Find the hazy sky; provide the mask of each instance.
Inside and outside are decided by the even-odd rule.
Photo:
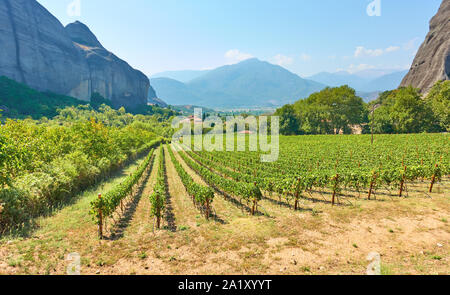
[[[356,71],[369,68],[394,69],[405,69],[409,67],[418,48],[424,39],[429,27],[428,23],[439,7],[441,0],[378,0],[381,4],[381,16],[368,16],[367,7],[374,0],[185,0],[37,0],[64,24],[79,20],[88,25],[105,47],[148,75],[167,70],[207,69],[237,62],[250,57],[254,57],[281,65],[303,77],[323,71],[334,72],[340,70]],[[76,17],[77,11],[77,1],[81,4],[80,15]],[[378,13],[375,5],[371,14]]]

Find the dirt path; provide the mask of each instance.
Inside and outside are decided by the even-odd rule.
[[[175,168],[170,158],[169,153],[165,146],[167,176],[169,188],[169,193],[173,198],[174,211],[176,218],[176,222],[179,228],[183,228],[187,227],[194,228],[196,227],[197,223],[198,216],[200,216],[200,212],[196,209],[181,180],[177,173]]]

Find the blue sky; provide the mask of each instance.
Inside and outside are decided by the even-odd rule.
[[[37,0],[64,24],[79,20],[88,25],[105,47],[148,75],[170,70],[207,69],[233,63],[252,57],[278,64],[304,77],[323,71],[334,72],[340,70],[356,71],[370,68],[387,69],[408,69],[418,48],[428,32],[428,23],[439,7],[441,0],[376,0],[381,2],[381,16],[368,16],[366,7],[374,0],[185,0]],[[70,3],[81,3],[79,17],[76,8]]]

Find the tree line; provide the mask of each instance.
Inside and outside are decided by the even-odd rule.
[[[348,86],[344,86],[332,88],[328,87],[319,92],[311,94],[308,98],[300,100],[291,105],[286,105],[276,110],[275,115],[280,117],[280,133],[284,135],[319,134],[336,134],[340,133],[349,134],[353,133],[355,128],[360,128],[362,133],[394,134],[399,133],[444,132],[450,131],[450,81],[438,81],[427,95],[421,95],[420,90],[412,87],[401,88],[381,93],[377,99],[369,103],[365,103],[362,98],[356,95],[356,91]]]

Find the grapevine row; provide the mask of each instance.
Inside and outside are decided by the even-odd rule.
[[[216,170],[225,175],[239,181],[244,181],[249,183],[256,182],[261,189],[270,192],[275,192],[281,195],[285,195],[287,199],[294,198],[296,208],[299,198],[304,191],[311,190],[315,187],[323,188],[327,187],[333,191],[333,196],[332,203],[334,204],[335,196],[348,187],[355,189],[359,192],[363,188],[369,189],[368,196],[369,200],[372,193],[380,184],[395,185],[399,187],[399,196],[403,196],[402,195],[406,181],[412,181],[427,176],[426,171],[423,166],[402,166],[400,170],[395,168],[385,169],[380,168],[370,171],[359,169],[341,169],[342,172],[335,172],[331,175],[324,169],[309,171],[304,171],[298,170],[294,173],[282,174],[274,173],[272,169],[264,169],[268,167],[255,162],[253,167],[241,159],[233,158],[239,153],[234,153],[231,155],[223,153],[192,153],[191,151],[190,155],[207,166],[214,166]],[[441,180],[442,176],[441,166],[436,164],[432,172],[430,189],[430,193],[434,183]],[[234,171],[227,167],[234,164]]]
[[[136,170],[136,171],[127,177],[124,181],[113,188],[103,196],[99,193],[99,197],[91,202],[91,210],[90,212],[99,227],[99,235],[101,239],[103,236],[103,225],[106,219],[107,218],[112,216],[119,206],[123,207],[123,201],[132,194],[135,186],[137,186],[143,175],[149,168],[153,158],[154,147],[159,145],[160,141],[158,140],[149,144],[152,148],[146,157]]]
[[[192,198],[194,205],[199,206],[203,209],[206,219],[209,219],[211,207],[211,205],[214,199],[214,190],[207,186],[201,185],[196,183],[193,179],[185,170],[179,162],[175,156],[173,152],[171,147],[169,147],[169,153],[176,170],[182,181],[188,193]]]
[[[210,186],[215,187],[227,193],[237,197],[241,197],[245,201],[252,204],[251,214],[254,215],[256,211],[257,206],[262,197],[262,193],[256,184],[251,184],[243,182],[236,181],[225,178],[213,172],[209,168],[204,167],[192,160],[184,153],[180,152],[179,154],[188,166],[200,175]]]
[[[163,215],[165,209],[166,199],[167,186],[166,188],[166,176],[165,157],[164,148],[161,146],[159,154],[159,166],[158,170],[156,183],[153,192],[149,197],[151,205],[151,216],[156,217],[156,225],[159,230],[161,226],[161,219]]]

